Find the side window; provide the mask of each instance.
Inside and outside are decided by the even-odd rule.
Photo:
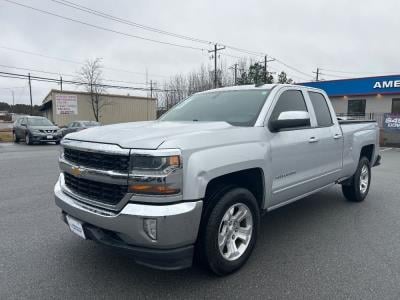
[[[304,111],[308,112],[304,98],[302,92],[298,90],[287,90],[282,93],[279,98],[277,102],[271,115],[270,120],[275,120],[279,118],[280,113],[287,111]]]
[[[367,99],[350,99],[352,100],[348,100],[348,115],[351,116],[365,116],[366,100]]]
[[[331,126],[333,123],[330,111],[325,98],[322,94],[315,92],[309,92],[310,99],[312,103],[315,113],[318,125],[318,126],[325,127]]]
[[[392,99],[392,110],[391,112],[393,113],[400,114],[400,98],[394,99]]]

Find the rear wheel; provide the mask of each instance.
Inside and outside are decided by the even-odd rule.
[[[205,223],[206,227],[203,233],[201,245],[205,262],[212,271],[218,275],[226,275],[235,271],[244,265],[251,253],[255,245],[259,226],[260,216],[259,208],[256,200],[252,193],[246,189],[242,188],[233,188],[224,193],[219,199],[213,199],[217,201],[208,218]]]
[[[345,197],[349,201],[356,202],[360,202],[364,200],[368,194],[371,180],[371,175],[370,162],[366,157],[362,157],[359,162],[356,172],[350,180],[349,184],[342,185],[342,191]]]

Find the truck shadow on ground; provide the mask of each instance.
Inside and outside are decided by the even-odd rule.
[[[138,289],[146,291],[146,296],[160,296],[189,294],[192,289],[195,294],[197,288],[204,288],[204,284],[211,289],[221,288],[221,284],[233,285],[233,290],[240,286],[246,289],[256,288],[261,285],[278,283],[287,276],[297,276],[289,273],[298,268],[300,277],[308,261],[312,261],[314,253],[320,253],[322,247],[326,247],[326,244],[338,239],[338,215],[344,218],[352,218],[352,211],[357,210],[357,204],[347,202],[342,195],[339,186],[331,188],[266,214],[262,219],[259,238],[255,249],[246,265],[236,273],[226,277],[220,278],[213,275],[200,266],[195,266],[189,269],[178,271],[160,271],[137,265],[132,257],[125,253],[90,242],[86,243],[76,240],[71,245],[67,255],[73,255],[73,259],[77,265],[82,266],[75,272],[87,272],[91,277],[91,281],[98,279],[98,283],[105,282],[102,274],[106,274],[107,282],[110,286],[117,285],[122,281],[130,283],[124,286],[125,291],[133,292]],[[274,274],[270,274],[272,269]],[[253,276],[256,271],[257,276]]]

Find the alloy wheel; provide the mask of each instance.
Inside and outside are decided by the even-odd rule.
[[[360,191],[363,195],[366,192],[369,184],[369,170],[367,166],[368,165],[363,165],[363,166],[360,173]]]
[[[253,231],[253,217],[251,211],[248,206],[242,203],[236,203],[229,208],[225,213],[220,224],[218,234],[218,245],[220,253],[226,260],[232,261],[241,257],[246,250],[250,242]]]

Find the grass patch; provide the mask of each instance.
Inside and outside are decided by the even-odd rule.
[[[0,132],[0,142],[12,142],[13,140],[12,132],[10,131],[3,131],[5,132]]]

